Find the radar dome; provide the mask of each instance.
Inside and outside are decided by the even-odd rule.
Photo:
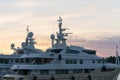
[[[11,45],[12,50],[13,49],[14,49],[15,46],[13,42]]]
[[[26,43],[25,45],[25,42],[22,42],[22,47],[25,47]]]
[[[28,37],[33,37],[33,32],[29,32]]]
[[[55,35],[53,34],[51,34],[51,39],[55,39]]]

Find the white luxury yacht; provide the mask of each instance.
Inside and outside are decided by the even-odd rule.
[[[52,47],[46,50],[46,52],[41,52],[35,53],[34,51],[30,52],[28,52],[20,57],[21,62],[18,64],[16,64],[10,68],[16,73],[14,74],[8,74],[3,77],[4,80],[113,80],[117,79],[118,73],[119,75],[120,70],[119,66],[116,64],[107,63],[104,59],[96,55],[96,51],[95,50],[85,49],[84,47],[74,46],[68,46],[66,42],[67,41],[67,37],[69,33],[65,33],[63,32],[67,29],[66,28],[62,28],[62,20],[60,17],[58,21],[59,22],[58,27],[59,27],[59,31],[57,32],[57,36],[56,38],[54,34],[51,35],[51,43]],[[33,47],[33,39],[31,39],[32,35],[32,33],[29,34],[29,39],[31,44],[28,46]],[[23,44],[23,47],[25,47],[25,44]]]

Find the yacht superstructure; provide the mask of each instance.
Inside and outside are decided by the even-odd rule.
[[[59,22],[58,27],[59,27],[59,31],[57,33],[57,37],[53,34],[50,36],[51,38],[52,47],[46,50],[46,52],[38,52],[36,53],[32,52],[28,52],[20,57],[21,62],[18,64],[16,64],[10,68],[13,70],[14,70],[15,74],[13,75],[6,75],[5,74],[4,79],[11,80],[44,80],[42,79],[49,80],[59,80],[63,79],[67,80],[84,80],[92,80],[90,79],[97,80],[107,80],[103,78],[92,78],[93,74],[96,74],[97,77],[101,75],[105,74],[108,75],[109,79],[109,80],[113,80],[114,77],[118,74],[120,70],[118,65],[114,64],[107,63],[104,59],[96,55],[96,51],[94,50],[85,49],[84,47],[74,46],[68,46],[66,42],[67,40],[66,36],[67,37],[69,33],[65,33],[63,32],[67,29],[63,28],[62,27],[62,20],[60,17],[58,21]],[[29,40],[32,41],[30,45],[29,45],[31,49],[32,47],[34,42],[31,40],[34,40],[30,37],[32,37],[32,33],[31,32],[27,39]],[[112,74],[112,70],[114,72],[115,76],[111,76],[109,75],[107,74]],[[23,44],[23,47],[27,49],[25,44]],[[98,76],[96,73],[97,71],[99,74]],[[28,42],[27,40],[25,41]],[[72,75],[72,79],[71,77]],[[69,77],[71,78],[68,78]],[[80,78],[81,76],[81,79]]]

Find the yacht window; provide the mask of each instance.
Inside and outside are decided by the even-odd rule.
[[[89,73],[89,69],[85,69],[84,71],[85,73]]]
[[[66,60],[66,64],[77,64],[77,60]]]
[[[28,75],[29,71],[30,70],[23,70],[22,73],[23,71],[23,75]]]
[[[37,77],[35,75],[32,80],[37,80]]]
[[[18,80],[23,80],[23,78],[19,78]]]
[[[15,59],[15,63],[19,63],[19,59]]]
[[[67,49],[66,54],[77,54],[81,52],[75,50]]]
[[[95,63],[95,60],[93,60],[92,63]]]
[[[30,63],[30,59],[28,58],[26,58],[26,63]]]
[[[55,53],[59,53],[63,50],[61,49],[54,49],[52,50],[51,51],[51,52]]]
[[[48,75],[49,73],[49,71],[47,70],[41,70],[40,73],[42,75]]]
[[[10,63],[13,63],[13,59],[12,60],[11,58]]]
[[[82,69],[75,69],[74,68],[73,73],[82,73]]]
[[[38,72],[36,69],[35,72]]]
[[[96,51],[95,50],[91,50],[85,49],[86,50],[81,50],[84,52],[88,54],[95,55],[96,55]]]
[[[6,60],[4,60],[5,64],[8,64],[8,60],[4,59]]]
[[[34,64],[44,64],[49,63],[54,59],[50,58],[37,58],[33,59],[31,63]]]
[[[20,63],[24,63],[24,59],[20,59]]]
[[[0,59],[0,63],[4,63],[4,60],[2,59]]]
[[[96,69],[91,69],[91,71],[94,71]]]
[[[83,60],[80,60],[79,63],[82,64],[83,64]]]
[[[99,61],[98,59],[98,63],[101,63],[100,59]]]
[[[67,70],[56,70],[56,74],[68,74],[70,72]]]
[[[9,63],[9,59],[0,59],[0,63],[8,64]]]

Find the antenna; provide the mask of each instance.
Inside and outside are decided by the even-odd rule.
[[[27,31],[27,36],[29,32],[29,27],[28,24],[26,29]]]
[[[28,45],[28,39],[29,31],[29,27],[28,24],[26,29],[27,33],[26,42],[26,45]]]
[[[62,23],[62,19],[59,15],[59,19],[58,22],[61,23]]]
[[[66,37],[70,34],[74,34],[72,33],[64,33],[62,34]]]
[[[59,17],[58,22],[59,29],[59,33],[62,33],[62,27],[61,29],[62,25],[62,19],[63,18]]]
[[[118,44],[116,47],[116,64],[119,64],[119,55],[118,48]]]

